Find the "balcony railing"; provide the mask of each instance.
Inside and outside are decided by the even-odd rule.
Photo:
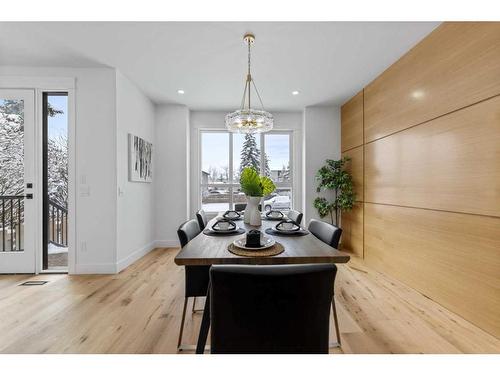
[[[0,196],[0,250],[4,252],[7,251],[23,251],[24,242],[22,234],[24,225],[24,196]]]
[[[0,196],[0,251],[4,252],[11,251],[24,251],[24,195],[18,196]],[[66,208],[49,199],[48,202],[48,241],[58,246],[67,247],[68,241],[68,212]]]
[[[68,212],[66,208],[53,201],[49,199],[48,201],[49,217],[49,223],[48,227],[49,233],[49,237],[48,235],[49,242],[62,247],[67,247],[68,241]]]

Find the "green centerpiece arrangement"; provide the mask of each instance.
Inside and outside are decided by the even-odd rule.
[[[263,196],[266,196],[275,191],[276,187],[271,179],[265,176],[260,176],[258,172],[253,168],[247,167],[243,169],[240,178],[241,191],[245,193],[247,198],[247,204],[244,215],[244,222],[253,226],[261,226],[261,213],[258,206]]]

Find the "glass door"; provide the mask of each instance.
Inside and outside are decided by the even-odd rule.
[[[0,89],[0,273],[35,273],[35,198],[34,194],[35,172],[35,139],[34,90],[12,90]]]

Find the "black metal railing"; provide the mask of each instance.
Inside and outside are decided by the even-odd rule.
[[[49,220],[48,231],[49,231],[48,236],[49,242],[62,247],[67,247],[68,241],[68,210],[64,207],[53,201],[49,199],[48,202],[48,216]]]
[[[24,245],[24,195],[11,195],[7,196],[0,196],[0,251],[4,252],[11,251],[24,251]],[[62,247],[67,247],[68,241],[68,209],[49,199],[48,202],[48,238],[49,242]]]
[[[24,242],[22,234],[24,225],[24,196],[8,195],[10,196],[0,196],[0,232],[1,230],[0,239],[0,250],[4,252],[7,251],[23,251]]]

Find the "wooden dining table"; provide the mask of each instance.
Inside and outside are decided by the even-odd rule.
[[[246,234],[239,234],[227,236],[209,236],[202,232],[181,249],[175,258],[175,263],[180,266],[196,266],[220,264],[273,265],[327,263],[347,263],[350,258],[349,254],[333,248],[323,242],[310,233],[302,236],[290,236],[265,234],[283,245],[284,251],[278,255],[262,257],[252,257],[235,255],[228,250],[228,246],[236,239]],[[196,353],[202,354],[204,352],[210,324],[209,294],[207,290],[207,296],[196,349]],[[257,229],[263,232],[268,228],[274,227],[278,222],[263,218],[261,227],[257,227],[246,224],[241,220],[235,221],[238,227],[243,228],[247,232],[253,229]],[[208,222],[206,227],[211,228],[218,218],[214,218]]]

